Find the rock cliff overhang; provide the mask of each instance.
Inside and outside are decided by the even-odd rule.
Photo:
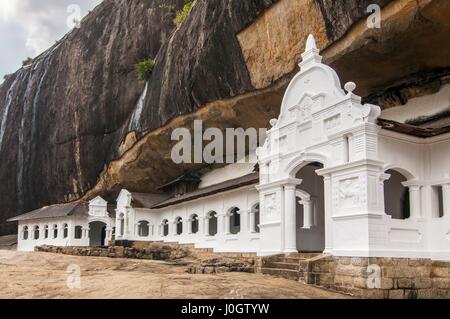
[[[281,100],[288,83],[296,71],[302,48],[309,32],[314,33],[323,52],[324,58],[339,74],[343,82],[354,81],[358,85],[356,93],[363,96],[367,102],[378,104],[384,108],[404,104],[411,98],[436,92],[446,82],[450,73],[450,2],[445,0],[350,1],[340,2],[322,0],[310,1],[280,0],[265,10],[253,21],[237,32],[235,37],[226,40],[239,42],[238,61],[244,60],[251,84],[229,97],[201,103],[195,98],[196,106],[191,110],[183,109],[185,114],[177,116],[165,113],[163,108],[158,111],[163,124],[154,130],[145,119],[139,141],[133,131],[127,137],[123,155],[118,161],[112,162],[102,174],[98,184],[87,196],[116,192],[122,187],[147,192],[153,192],[161,182],[172,179],[186,171],[202,170],[208,165],[175,165],[170,159],[170,151],[174,143],[169,139],[173,128],[182,127],[192,128],[193,119],[202,119],[205,126],[224,128],[229,127],[258,128],[267,127],[270,119],[278,116]],[[191,28],[199,22],[198,17],[204,9],[199,5],[203,2],[199,0],[187,24],[178,29],[168,44],[160,53],[159,68],[167,73],[172,69],[172,63],[178,59],[176,51],[183,51],[181,38],[194,42]],[[186,66],[192,66],[194,62],[219,77],[215,65],[215,49],[203,47],[202,56],[184,57]],[[367,23],[367,6],[375,2],[381,6],[381,28],[369,29]],[[172,93],[169,98],[177,103],[184,90],[195,90],[195,84],[181,80],[189,76],[190,69],[184,68],[178,76],[183,87]],[[152,104],[156,100],[150,91],[147,106],[149,110],[155,110]],[[164,76],[157,71],[156,80]],[[209,25],[202,25],[201,30],[209,29]],[[216,81],[211,81],[211,88],[215,88]],[[164,87],[157,92],[164,95]]]

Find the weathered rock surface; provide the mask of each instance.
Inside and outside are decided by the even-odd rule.
[[[176,11],[183,5],[184,0],[157,0],[147,1],[105,0],[83,20],[81,28],[73,31],[52,48],[34,60],[32,65],[18,71],[0,87],[0,121],[1,125],[0,172],[0,201],[2,208],[0,215],[0,234],[15,230],[13,225],[5,225],[6,218],[49,204],[77,199],[94,186],[104,166],[117,156],[117,151],[128,122],[144,85],[138,82],[134,69],[134,64],[146,58],[155,56],[174,28],[172,21]]]
[[[230,272],[244,272],[251,273],[255,272],[255,264],[258,258],[255,256],[246,256],[246,254],[215,254],[206,250],[199,250],[189,245],[185,245],[158,243],[139,242],[131,245],[131,247],[118,246],[112,245],[108,247],[65,247],[51,246],[47,245],[35,247],[36,252],[52,253],[65,255],[80,256],[117,258],[155,260],[173,262],[179,265],[187,265],[187,272],[193,274],[214,274]]]
[[[446,0],[353,0],[338,2],[330,0],[223,0],[219,1],[197,0],[185,22],[171,35],[174,8],[180,8],[183,1],[106,0],[83,21],[82,28],[71,33],[54,49],[36,60],[31,67],[19,71],[0,87],[0,115],[8,114],[0,154],[0,202],[3,208],[0,223],[8,217],[49,204],[73,200],[83,196],[89,198],[97,194],[114,196],[124,186],[132,191],[149,192],[188,169],[203,169],[203,165],[175,165],[170,159],[172,128],[191,127],[194,119],[203,119],[206,127],[266,127],[270,119],[277,115],[285,88],[297,67],[307,34],[314,33],[323,50],[324,60],[337,70],[343,81],[355,81],[358,85],[357,92],[369,101],[388,107],[402,103],[407,99],[436,88],[428,83],[434,82],[439,87],[443,78],[450,73],[450,43],[447,38],[450,33],[450,2]],[[157,63],[147,88],[141,114],[132,127],[136,132],[129,133],[129,124],[144,86],[138,83],[133,68],[134,63],[158,53]],[[368,30],[366,21],[368,4],[379,4],[382,8],[382,28]],[[3,224],[0,232],[7,230]]]
[[[335,1],[313,0],[298,1],[290,0],[279,0],[271,6],[264,2],[256,1],[252,2],[260,5],[253,14],[258,16],[252,21],[240,24],[236,16],[247,10],[235,11],[243,4],[232,1],[227,2],[228,15],[224,14],[215,19],[208,19],[205,11],[210,9],[206,1],[197,0],[188,19],[161,50],[156,69],[151,79],[140,127],[143,134],[140,140],[102,173],[99,182],[87,196],[115,191],[124,186],[146,192],[153,191],[162,179],[169,180],[189,169],[202,169],[202,165],[176,165],[170,159],[170,150],[174,143],[169,139],[173,128],[182,127],[192,128],[193,119],[202,119],[205,127],[266,127],[270,119],[278,115],[283,94],[289,81],[297,69],[295,61],[299,61],[308,33],[313,32],[323,50],[324,60],[337,69],[344,83],[351,80],[358,84],[357,91],[366,101],[379,104],[383,107],[402,104],[406,99],[399,100],[399,94],[410,98],[426,93],[423,83],[438,82],[438,88],[442,85],[444,77],[450,73],[450,55],[432,53],[438,42],[443,48],[443,52],[450,52],[450,45],[444,40],[450,32],[448,24],[449,3],[441,0],[424,0],[413,2],[404,0],[390,1],[346,1],[335,5]],[[368,29],[367,24],[367,7],[371,4],[381,5],[381,29]],[[242,74],[234,69],[243,63],[249,74],[238,79],[228,75],[228,70],[233,70],[234,74]],[[236,26],[231,33],[228,28],[230,24]],[[219,43],[220,50],[213,44],[213,39]],[[223,8],[215,6],[215,12],[220,12]],[[217,24],[224,24],[224,28],[218,28]],[[128,139],[134,140],[133,133]],[[412,71],[410,62],[415,65]]]
[[[5,299],[99,299],[184,299],[188,297],[194,299],[267,299],[281,298],[286,299],[323,298],[349,298],[348,296],[301,284],[297,282],[257,274],[241,273],[227,273],[219,275],[199,275],[187,274],[184,267],[176,264],[143,260],[85,257],[43,253],[25,253],[0,250],[0,298]],[[81,289],[68,289],[67,284],[68,275],[67,270],[68,265],[79,265],[81,272]],[[42,274],[52,274],[49,278]]]

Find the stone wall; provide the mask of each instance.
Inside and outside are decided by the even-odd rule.
[[[307,283],[351,294],[359,297],[385,299],[423,299],[434,298],[445,299],[450,298],[450,262],[440,262],[427,259],[368,258],[333,257],[328,256],[307,261],[304,267],[305,273],[301,280]]]
[[[235,257],[237,258],[225,257],[220,256],[218,257],[210,258],[203,260],[200,264],[196,264],[192,265],[188,268],[188,272],[192,274],[216,274],[230,272],[238,272],[255,273],[255,258],[251,258]]]
[[[175,247],[173,246],[156,243],[147,245],[145,248],[138,248],[118,246],[104,247],[67,247],[45,246],[40,246],[35,248],[35,251],[40,252],[44,252],[78,256],[104,257],[115,258],[146,259],[151,260],[178,260],[190,256],[191,252],[187,249],[182,247]]]
[[[172,243],[165,243],[157,242],[153,243],[145,242],[111,242],[112,245],[108,247],[72,247],[40,246],[35,248],[35,251],[68,255],[79,256],[139,259],[173,261],[186,263],[187,267],[187,272],[193,274],[213,274],[229,272],[241,272],[254,273],[259,259],[256,254],[238,253],[215,253],[210,249],[195,249],[194,245],[184,245]]]

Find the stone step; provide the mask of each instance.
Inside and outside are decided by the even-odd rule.
[[[295,264],[297,265],[302,261],[307,260],[303,258],[289,257],[271,257],[266,259],[272,262],[278,262]]]
[[[320,255],[322,255],[322,253],[292,253],[285,256],[291,258],[309,259],[314,258]]]
[[[287,279],[299,281],[299,272],[296,270],[285,269],[269,268],[262,268],[260,273],[264,274]]]
[[[263,266],[264,268],[281,269],[292,270],[299,271],[299,264],[289,263],[279,262],[265,261],[263,262]]]

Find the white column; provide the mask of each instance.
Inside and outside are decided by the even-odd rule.
[[[385,182],[391,178],[391,175],[389,174],[384,173],[380,175],[379,186],[378,190],[379,198],[380,198],[379,201],[380,212],[385,215],[386,215],[385,202],[385,195],[384,188]]]
[[[107,227],[106,230],[106,236],[105,240],[106,242],[104,243],[106,247],[108,245],[110,240],[112,239],[112,235],[113,229],[112,227]]]
[[[190,234],[189,232],[189,228],[190,222],[189,224],[189,219],[183,219],[181,223],[182,225],[182,234],[180,235],[185,235]]]
[[[249,214],[249,232],[252,233],[256,233],[256,229],[255,216],[255,212],[254,210],[250,210],[248,216]]]
[[[198,231],[196,235],[199,236],[203,235],[204,233],[204,223],[205,221],[203,217],[199,216],[198,217]]]
[[[229,235],[230,233],[230,216],[227,214],[226,214],[222,215],[222,216],[224,223],[223,223],[225,230],[224,228],[224,233],[225,235]]]
[[[446,184],[442,186],[443,202],[443,212],[444,216],[442,217],[450,217],[450,184]]]
[[[177,222],[173,222],[169,224],[171,225],[169,228],[169,236],[177,236]]]
[[[325,225],[325,252],[330,254],[333,249],[333,227],[332,204],[332,189],[331,176],[325,174],[324,179],[324,191]]]
[[[129,231],[129,219],[128,212],[127,212],[124,217],[124,222],[123,239],[128,239]]]
[[[294,253],[298,252],[297,248],[296,237],[296,185],[284,185],[285,203],[285,242],[284,253]]]
[[[83,227],[82,230],[82,237],[83,239],[87,239],[89,236],[89,228]],[[53,237],[53,233],[51,234]],[[53,228],[52,231],[53,232]]]
[[[203,220],[204,220],[203,229],[203,233],[205,236],[209,236],[209,223],[210,219],[207,215]]]
[[[413,186],[409,186],[410,198],[410,206],[411,218],[420,218],[421,216],[421,186],[415,185]]]
[[[314,227],[314,214],[313,205],[311,201],[312,200],[303,200],[299,202],[302,206],[303,204],[303,217],[304,223],[302,228],[305,229],[310,229],[313,225]]]
[[[192,225],[193,219],[187,219],[186,223],[187,222],[186,228],[187,230],[187,234],[190,235],[192,234]]]
[[[116,239],[121,239],[122,230],[121,227],[121,220],[122,219],[118,218],[116,220]]]
[[[239,212],[241,224],[241,228],[240,232],[242,233],[251,232],[250,226],[249,223],[250,211],[248,210],[240,210]]]

